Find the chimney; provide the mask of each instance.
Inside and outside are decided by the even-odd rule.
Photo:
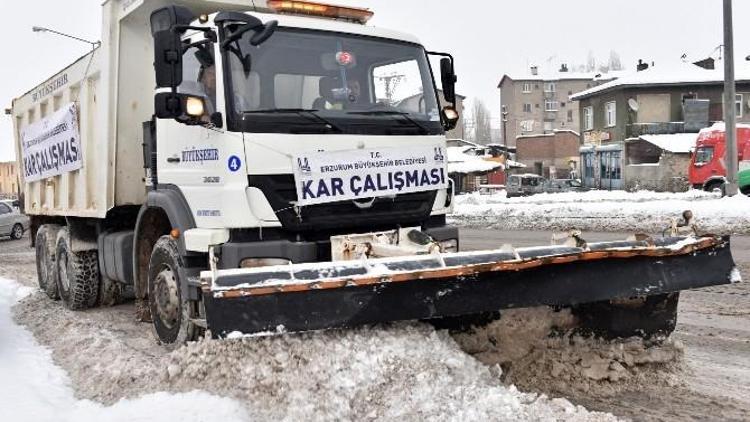
[[[637,67],[637,71],[640,71],[638,72],[645,70],[649,68],[649,64],[648,63],[644,63],[642,59],[639,59],[638,62]]]
[[[530,71],[531,69],[531,73],[533,76],[537,76],[538,74],[538,67],[536,66],[531,66]]]
[[[568,72],[568,65],[564,63],[560,65],[562,66],[561,67],[559,71],[559,72],[563,73]]]

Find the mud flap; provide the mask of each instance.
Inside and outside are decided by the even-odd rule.
[[[541,305],[566,306],[617,299],[666,294],[683,290],[730,283],[734,264],[729,246],[729,238],[704,237],[698,239],[674,238],[651,242],[625,242],[590,244],[585,248],[551,247],[407,257],[376,260],[294,265],[245,270],[225,270],[201,273],[208,327],[216,337],[236,332],[247,334],[293,332],[352,327],[364,324],[454,316]]]

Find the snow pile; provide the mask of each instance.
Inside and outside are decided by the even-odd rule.
[[[673,385],[679,383],[679,375],[674,371],[683,354],[683,345],[668,339],[659,344],[648,345],[640,338],[610,341],[580,337],[571,333],[576,321],[569,311],[556,312],[545,308],[522,309],[503,311],[501,319],[481,328],[475,328],[473,332],[453,335],[457,342],[469,353],[488,365],[501,365],[506,382],[516,384],[520,389],[572,396],[577,396],[582,392],[590,396],[610,397],[628,390],[638,390],[644,385],[664,384]]]
[[[0,402],[4,410],[4,419],[15,421],[71,421],[80,422],[105,420],[110,421],[152,421],[156,414],[162,421],[210,421],[214,420],[237,421],[250,420],[246,412],[237,402],[200,392],[173,395],[165,393],[156,393],[132,400],[122,400],[109,407],[85,400],[80,401],[75,398],[67,374],[53,363],[50,351],[40,346],[28,331],[17,325],[11,319],[10,308],[17,300],[31,292],[31,288],[19,286],[15,281],[0,279],[0,332],[4,336],[0,346]]]
[[[573,192],[553,194],[543,194],[519,198],[505,198],[504,194],[492,195],[471,194],[457,197],[452,218],[455,224],[471,227],[490,227],[508,230],[530,229],[541,230],[565,230],[573,228],[588,231],[618,231],[660,233],[670,226],[672,218],[679,218],[684,210],[693,210],[700,231],[718,234],[750,233],[750,198],[743,196],[721,198],[716,194],[693,190],[685,193],[660,193],[644,191],[632,193],[621,191],[594,191],[579,193]]]
[[[192,344],[173,353],[167,368],[169,383],[178,390],[198,383],[215,392],[231,394],[249,404],[260,419],[267,420],[510,420],[609,420],[615,418],[609,415],[591,413],[564,400],[551,400],[543,396],[519,393],[514,387],[504,387],[499,383],[500,368],[485,366],[460,350],[447,332],[440,332],[425,324],[407,323],[381,327],[251,339],[215,341],[207,340]]]

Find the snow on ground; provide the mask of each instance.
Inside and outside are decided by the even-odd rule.
[[[98,421],[152,421],[157,414],[160,421],[241,421],[250,420],[244,408],[235,401],[210,395],[202,392],[193,392],[181,394],[155,393],[131,400],[122,400],[107,408],[92,401],[76,399],[67,374],[52,362],[50,351],[40,346],[29,332],[12,321],[11,306],[18,300],[31,293],[32,288],[21,286],[13,281],[0,278],[0,360],[0,406],[3,410],[3,419],[16,422],[73,421],[77,422]]]
[[[464,352],[449,334],[424,323],[402,323],[354,329],[236,340],[203,340],[169,353],[157,347],[145,347],[142,342],[154,343],[146,324],[133,327],[132,313],[125,318],[111,312],[122,309],[97,309],[85,312],[70,312],[38,292],[23,300],[14,310],[15,318],[54,350],[55,358],[69,372],[77,393],[87,398],[116,404],[106,409],[90,402],[80,402],[65,415],[84,409],[108,417],[124,406],[130,412],[165,411],[186,395],[142,395],[162,391],[180,393],[200,389],[237,400],[255,420],[293,421],[302,420],[417,420],[452,421],[473,420],[504,421],[508,420],[607,421],[618,420],[610,414],[591,412],[564,399],[551,399],[542,395],[522,393],[502,383],[500,367],[486,365]],[[43,408],[63,413],[65,402],[73,402],[69,388],[58,374],[53,385],[59,386],[61,399],[45,403]],[[222,406],[227,410],[232,402],[210,403],[214,398],[198,396],[192,405],[211,410],[211,420],[223,420],[213,409]],[[29,334],[9,321],[6,299],[0,328],[11,325],[15,332],[10,337],[25,337],[27,343],[34,343]],[[45,354],[46,367],[58,370]],[[19,408],[28,409],[39,403],[27,399],[28,405]],[[37,388],[48,377],[43,377],[29,392]],[[31,393],[13,399],[23,401]],[[32,355],[41,353],[37,345]],[[122,397],[141,397],[131,401]],[[79,417],[76,422],[89,420]]]
[[[543,194],[517,198],[506,198],[504,192],[491,195],[469,194],[456,197],[454,212],[451,217],[454,224],[472,227],[489,227],[511,230],[527,229],[544,230],[565,230],[574,228],[586,231],[618,231],[660,233],[671,225],[671,219],[680,217],[683,211],[692,210],[699,228],[703,232],[719,234],[750,234],[750,197],[740,196],[722,198],[717,194],[693,190],[684,193],[662,193],[642,191],[632,193],[623,191],[598,191]]]

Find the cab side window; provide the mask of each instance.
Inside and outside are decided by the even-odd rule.
[[[2,203],[0,203],[0,215],[7,214],[11,213],[11,209],[6,204]]]

